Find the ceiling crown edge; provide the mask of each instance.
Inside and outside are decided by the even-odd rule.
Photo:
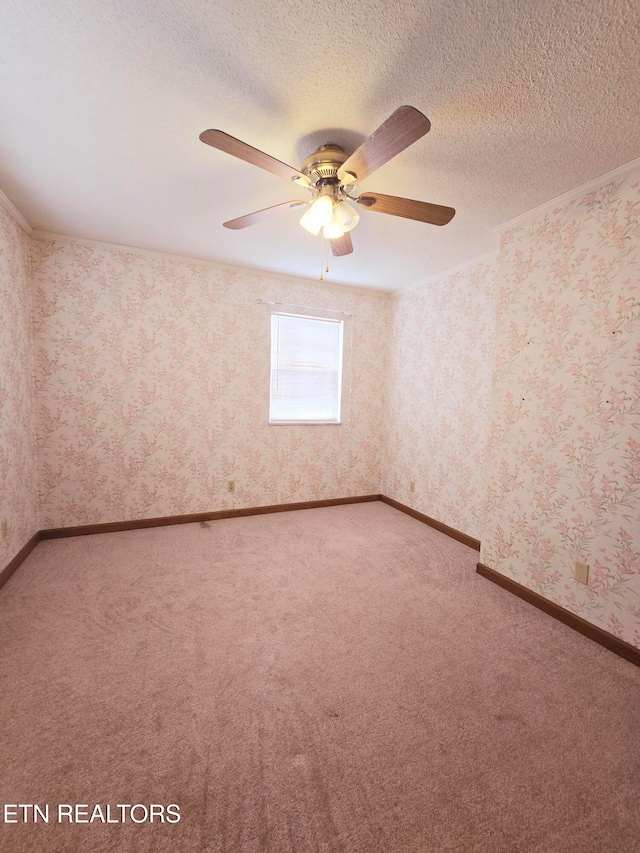
[[[19,226],[24,230],[27,235],[31,235],[33,231],[33,227],[31,225],[6,194],[0,188],[0,203],[8,212]]]
[[[499,251],[497,248],[490,251],[474,257],[458,265],[443,270],[426,278],[397,289],[391,292],[391,297],[399,297],[455,274],[460,273],[478,264],[484,263],[489,264],[498,259]]]
[[[544,215],[550,211],[566,205],[577,200],[582,196],[618,179],[622,179],[640,168],[640,157],[639,157],[582,184],[577,187],[536,206],[494,227],[493,231],[497,233],[508,231],[519,225]]]

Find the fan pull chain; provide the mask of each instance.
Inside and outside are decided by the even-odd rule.
[[[321,267],[319,279],[320,281],[324,281],[323,268],[325,273],[329,273],[329,249],[330,241],[327,241],[326,258],[326,263],[325,260],[325,241],[324,234],[322,234],[321,239]]]

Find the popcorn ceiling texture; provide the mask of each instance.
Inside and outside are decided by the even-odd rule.
[[[490,228],[639,156],[637,118],[640,113],[640,4],[635,0],[456,0],[327,2],[203,0],[94,3],[89,0],[4,0],[0,8],[0,54],[4,63],[0,89],[0,184],[35,227],[308,277],[317,276],[319,246],[297,223],[299,210],[238,233],[221,228],[222,221],[304,194],[276,177],[201,144],[198,133],[216,126],[296,167],[319,144],[332,140],[352,150],[402,103],[414,104],[432,119],[432,131],[363,183],[361,188],[454,206],[459,213],[449,226],[437,228],[364,210],[354,235],[355,253],[332,263],[332,280],[392,290],[451,268],[494,248]]]
[[[35,414],[32,309],[32,299],[29,266],[28,238],[4,207],[0,206],[0,518],[7,526],[7,538],[0,537],[0,572],[38,530],[37,492],[36,487]]]

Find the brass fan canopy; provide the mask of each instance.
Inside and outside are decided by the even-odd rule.
[[[224,227],[234,230],[243,229],[287,209],[308,205],[304,227],[317,235],[323,227],[323,235],[330,239],[333,255],[349,255],[353,250],[349,230],[355,223],[355,212],[345,200],[350,200],[375,213],[401,217],[435,225],[446,225],[456,213],[454,209],[440,205],[376,193],[368,192],[358,197],[354,196],[356,185],[426,134],[430,128],[430,120],[414,107],[405,105],[398,107],[348,158],[342,147],[334,143],[324,144],[307,158],[299,170],[218,129],[204,130],[199,137],[201,142],[311,191],[314,199],[308,203],[296,198],[223,222]],[[327,201],[331,202],[332,216],[330,222],[318,221],[327,219]],[[314,209],[317,216],[308,217]]]
[[[338,182],[337,173],[341,165],[347,160],[347,156],[343,148],[333,143],[328,143],[323,145],[303,161],[300,171],[307,176],[312,183],[315,184],[320,181],[325,181]]]

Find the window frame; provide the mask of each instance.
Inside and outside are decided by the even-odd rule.
[[[268,422],[269,426],[340,426],[343,422],[343,410],[344,396],[343,392],[344,372],[345,320],[320,316],[316,314],[287,311],[272,311],[270,319],[269,390],[269,415]],[[338,361],[338,419],[314,419],[310,418],[300,419],[285,419],[272,417],[273,404],[272,400],[273,356],[273,322],[275,317],[298,318],[304,320],[311,320],[336,324],[340,327]]]

